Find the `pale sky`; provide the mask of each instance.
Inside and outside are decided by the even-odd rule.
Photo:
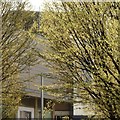
[[[28,0],[31,4],[32,5],[34,10],[37,11],[39,11],[40,8],[40,11],[43,7],[43,4],[46,2],[50,2],[54,0]]]

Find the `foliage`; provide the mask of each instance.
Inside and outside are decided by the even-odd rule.
[[[73,89],[69,91],[71,94],[71,99],[75,100],[78,99],[78,102],[81,102],[85,104],[89,104],[93,110],[97,112],[97,115],[101,115],[106,118],[111,119],[111,120],[120,118],[120,81],[119,77],[120,72],[119,59],[120,54],[119,51],[119,18],[120,2],[113,2],[109,3],[105,2],[99,3],[100,2],[93,3],[95,2],[63,2],[59,3],[53,3],[51,7],[48,5],[42,14],[41,27],[41,31],[42,35],[46,38],[46,48],[44,52],[40,53],[43,58],[48,62],[47,66],[49,66],[53,72],[53,73],[63,86],[67,85],[66,88]],[[63,90],[59,89],[58,92]],[[62,88],[64,91],[64,87]]]
[[[34,34],[33,36],[34,29],[35,29],[33,25],[34,21],[34,12],[24,10],[27,8],[28,9],[29,7],[27,3],[25,2],[21,2],[9,1],[3,0],[2,3],[1,16],[2,14],[2,40],[0,41],[1,53],[2,53],[1,58],[1,62],[0,67],[2,70],[1,79],[2,77],[2,106],[3,104],[2,111],[2,117],[5,118],[13,118],[16,112],[21,100],[21,98],[23,95],[24,84],[24,80],[21,80],[21,73],[27,66],[34,65],[37,60],[35,51],[34,46],[36,45],[34,41],[33,42]]]

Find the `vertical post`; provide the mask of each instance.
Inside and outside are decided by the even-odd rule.
[[[43,120],[43,114],[44,102],[43,89],[41,89],[41,120]],[[43,77],[41,73],[41,86],[43,86]]]
[[[35,118],[38,118],[38,98],[36,96],[35,101],[35,113],[34,114]]]

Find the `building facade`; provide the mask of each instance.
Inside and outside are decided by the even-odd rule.
[[[67,117],[71,118],[72,116],[73,111],[72,108],[72,104],[66,102],[62,102],[58,103],[56,99],[55,101],[56,98],[53,97],[43,90],[39,89],[41,85],[44,86],[45,84],[45,86],[49,85],[48,86],[53,84],[56,83],[56,80],[49,78],[45,77],[45,74],[47,74],[50,72],[49,69],[42,64],[43,63],[42,58],[39,62],[39,64],[32,66],[30,66],[23,71],[20,76],[22,77],[20,78],[27,82],[24,82],[25,88],[25,93],[26,95],[22,98],[21,103],[21,104],[18,108],[17,115],[16,113],[16,118],[24,118],[27,120],[31,119],[32,118],[48,118],[52,120],[52,119],[57,120],[64,118],[62,117]]]

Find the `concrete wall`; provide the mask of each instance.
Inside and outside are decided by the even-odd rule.
[[[51,71],[46,67],[45,68],[44,62],[41,58],[39,61],[39,64],[38,64],[34,66],[30,66],[25,69],[21,74],[20,76],[22,81],[23,79],[24,83],[23,83],[26,88],[27,89],[25,89],[28,94],[29,95],[33,96],[40,97],[40,92],[41,92],[40,88],[41,84],[41,78],[43,81],[43,85],[51,85],[57,82],[55,81],[57,80],[50,78],[48,78],[47,75],[50,74]],[[44,93],[44,97],[47,98],[53,98],[45,92]],[[41,76],[42,74],[42,78]]]

